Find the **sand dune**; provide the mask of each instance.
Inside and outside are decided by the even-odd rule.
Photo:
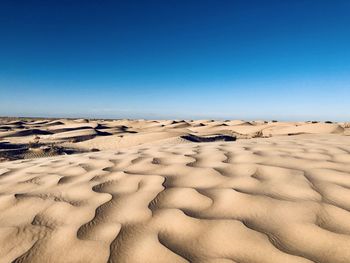
[[[215,122],[203,121],[178,121],[117,121],[105,122],[83,128],[80,135],[85,136],[99,127],[136,131],[131,133],[97,136],[91,139],[70,143],[78,147],[100,147],[102,151],[31,159],[23,159],[0,163],[0,262],[250,262],[263,263],[298,262],[341,263],[350,262],[350,137],[344,135],[348,128],[343,124],[306,124],[238,122]],[[56,121],[14,122],[5,125],[39,126],[44,127],[61,126],[65,120]],[[65,134],[75,134],[88,123],[81,120],[68,124],[74,130],[63,130],[54,134],[67,143]],[[246,133],[261,131],[259,138],[242,139],[233,133],[234,127],[249,127]],[[212,139],[207,142],[202,138],[229,138],[219,136],[215,131],[220,125],[231,130],[222,136],[235,136],[236,141],[229,141]],[[291,133],[313,133],[291,136],[277,136],[285,133],[289,126]],[[182,138],[192,133],[199,141]],[[10,148],[16,141],[0,144]],[[206,131],[196,132],[197,127],[207,127]],[[271,134],[270,138],[263,138],[261,133]],[[42,140],[54,140],[51,134]],[[4,137],[10,141],[17,137]]]
[[[16,120],[0,119],[0,140],[5,143],[13,149],[27,147],[28,151],[19,154],[14,151],[5,151],[0,146],[0,157],[4,160],[13,160],[33,155],[31,148],[40,147],[57,147],[62,149],[50,151],[50,155],[60,153],[127,148],[143,144],[184,143],[189,139],[197,142],[212,139],[207,138],[224,138],[247,139],[259,137],[268,137],[307,134],[337,134],[350,135],[350,125],[346,123],[291,122],[280,122],[229,120],[225,121],[207,120],[90,120],[82,119],[74,120],[70,119],[48,120],[26,119]]]

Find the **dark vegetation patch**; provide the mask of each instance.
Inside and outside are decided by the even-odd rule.
[[[236,137],[235,136],[223,135],[202,136],[192,135],[194,134],[190,134],[186,135],[180,137],[189,141],[199,143],[202,142],[207,142],[224,141],[236,141]]]

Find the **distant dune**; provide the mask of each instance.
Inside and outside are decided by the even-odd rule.
[[[194,142],[202,142],[220,140],[234,140],[278,136],[287,136],[305,134],[350,134],[349,124],[345,123],[294,122],[241,121],[237,120],[220,121],[208,120],[164,120],[160,121],[154,120],[91,120],[79,119],[75,120],[67,119],[54,120],[36,119],[8,119],[2,118],[0,122],[0,159],[5,160],[10,160],[57,155],[68,153],[127,148],[143,144],[183,143]]]
[[[194,121],[178,120],[160,121],[130,120],[15,120],[1,119],[0,124],[0,234],[0,262],[193,262],[290,263],[294,262],[345,263],[350,261],[350,125],[346,123],[214,121],[206,120]]]

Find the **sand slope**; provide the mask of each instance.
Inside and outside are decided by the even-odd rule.
[[[79,152],[122,149],[144,144],[151,144],[185,143],[192,140],[203,141],[208,141],[207,137],[230,140],[306,134],[335,134],[350,135],[350,123],[292,122],[243,121],[235,120],[220,121],[210,120],[112,120],[57,119],[53,120],[37,119],[19,119],[13,120],[0,117],[0,161],[23,159]]]
[[[261,138],[231,142],[185,143],[169,140],[168,136],[161,137],[168,143],[154,144],[150,143],[125,149],[0,163],[0,262],[217,262],[262,263],[300,262],[344,263],[350,261],[350,136],[334,135],[307,135]],[[243,125],[235,123],[231,127]]]

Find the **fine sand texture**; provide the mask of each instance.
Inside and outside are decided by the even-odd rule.
[[[40,140],[55,140],[82,149],[98,148],[100,152],[89,152],[32,159],[22,159],[0,162],[0,262],[148,262],[207,262],[266,263],[350,263],[350,138],[347,124],[313,123],[277,123],[229,121],[225,122],[197,121],[124,121],[95,122],[46,120],[33,125],[34,121],[5,123],[0,134],[7,145],[27,145],[27,137],[40,132]],[[67,138],[78,138],[79,140],[69,142]]]

